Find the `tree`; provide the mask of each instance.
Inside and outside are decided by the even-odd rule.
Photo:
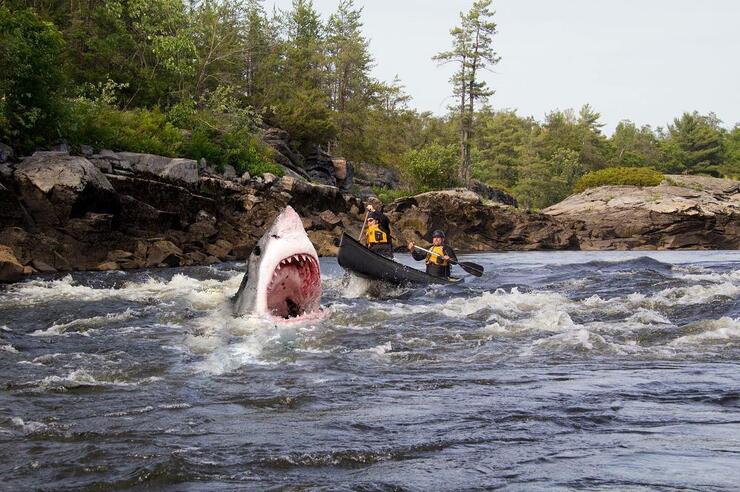
[[[515,110],[510,110],[494,112],[489,108],[485,108],[476,115],[476,136],[475,140],[478,151],[478,157],[473,164],[473,176],[483,181],[509,188],[515,185],[520,176],[526,148],[538,126],[532,118],[523,118],[518,116]]]
[[[724,137],[725,130],[720,126],[721,122],[714,113],[702,115],[695,111],[691,113],[685,113],[679,118],[674,119],[673,124],[668,126],[668,135],[663,144],[663,148],[667,155],[666,170],[671,172],[719,174],[717,167],[723,163],[725,158]]]
[[[0,119],[0,138],[11,142],[18,150],[27,151],[45,140],[53,139],[61,109],[61,100],[65,87],[65,82],[61,66],[61,55],[64,43],[61,34],[52,23],[42,21],[29,9],[17,10],[13,12],[4,7],[0,7],[0,68]]]
[[[455,111],[459,114],[460,132],[460,149],[459,178],[463,183],[469,184],[472,166],[470,144],[473,133],[475,106],[476,102],[484,100],[494,93],[487,86],[486,82],[480,79],[480,72],[499,62],[500,58],[493,49],[493,37],[496,32],[496,24],[490,20],[495,12],[490,10],[491,0],[476,0],[468,13],[460,13],[461,25],[452,29],[453,46],[451,50],[439,53],[433,59],[443,63],[452,62],[458,64],[458,70],[452,75],[453,94],[460,99]]]
[[[326,58],[324,38],[324,28],[319,17],[310,0],[293,0],[292,10],[286,14],[282,20],[285,39],[283,46],[284,61],[280,69],[279,90],[276,96],[274,120],[277,125],[287,130],[298,143],[302,151],[310,151],[311,147],[333,139],[336,134],[336,128],[333,122],[328,93],[325,83],[326,77]]]
[[[448,188],[456,185],[456,150],[454,145],[444,146],[437,144],[432,144],[419,150],[411,150],[404,153],[401,159],[402,171],[413,183],[417,191],[428,191]]]
[[[613,134],[610,139],[611,144],[614,150],[614,154],[611,162],[613,166],[630,167],[651,167],[655,168],[659,166],[663,159],[662,153],[659,147],[659,143],[656,135],[653,131],[650,126],[646,125],[639,128],[632,122],[627,119],[618,123]]]

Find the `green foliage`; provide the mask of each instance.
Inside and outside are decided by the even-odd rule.
[[[32,150],[36,146],[55,137],[56,124],[61,110],[61,98],[64,82],[63,73],[61,69],[61,54],[64,44],[61,34],[53,24],[41,20],[29,9],[11,11],[0,5],[0,80],[0,109],[3,113],[0,117],[0,138],[12,142],[17,149],[25,152]]]
[[[666,156],[666,163],[662,168],[669,172],[709,174],[717,176],[721,174],[719,167],[725,162],[725,155],[724,140],[726,131],[720,126],[721,122],[713,113],[701,115],[696,111],[692,113],[685,113],[679,118],[674,119],[673,124],[668,126],[668,137],[662,141],[663,150]]]
[[[183,144],[183,133],[168,121],[165,115],[158,110],[136,109],[128,111],[122,111],[98,101],[79,98],[68,102],[65,116],[62,120],[61,134],[73,145],[89,144],[99,148],[108,148],[114,150],[157,154],[174,157],[178,156]]]
[[[579,193],[589,188],[611,185],[656,186],[660,184],[663,179],[663,175],[659,172],[651,168],[639,167],[614,167],[588,173],[578,180],[573,189],[574,193]]]
[[[409,150],[401,156],[401,170],[417,190],[424,191],[443,189],[453,187],[457,184],[457,162],[459,149],[453,145],[444,146],[437,144],[432,144],[419,150]]]
[[[381,201],[385,204],[387,204],[397,199],[415,194],[416,193],[410,191],[401,189],[381,188],[373,187],[373,191]]]

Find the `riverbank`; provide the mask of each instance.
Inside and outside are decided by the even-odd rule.
[[[321,256],[335,256],[342,231],[358,236],[366,211],[364,201],[344,187],[313,183],[296,174],[279,177],[269,174],[254,176],[219,173],[193,160],[172,158],[147,154],[102,152],[84,157],[61,152],[37,152],[19,162],[0,164],[0,281],[16,281],[30,274],[80,270],[110,270],[201,265],[246,258],[265,228],[284,207],[291,204],[301,216],[309,236]],[[668,177],[672,181],[658,189],[627,187],[588,190],[540,213],[524,211],[465,189],[431,192],[399,199],[386,206],[396,246],[402,249],[407,241],[428,242],[432,229],[447,229],[451,243],[460,251],[598,249],[735,249],[740,247],[740,187],[736,181],[689,177]],[[341,178],[331,175],[335,183],[353,176],[345,161]],[[642,200],[629,198],[641,192]]]

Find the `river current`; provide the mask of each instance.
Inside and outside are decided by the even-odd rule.
[[[501,488],[513,490],[737,490],[740,479],[740,252],[534,252],[467,255],[460,260],[478,262],[487,268],[483,278],[466,277],[464,284],[410,289],[384,288],[344,277],[334,258],[321,258],[325,319],[297,326],[276,326],[261,319],[231,317],[228,302],[240,283],[242,263],[228,263],[210,267],[42,276],[0,290],[0,490],[100,490],[142,488],[205,490],[321,489],[326,490],[459,490]]]

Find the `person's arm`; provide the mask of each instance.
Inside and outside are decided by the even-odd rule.
[[[424,260],[426,258],[427,254],[424,252],[420,250],[414,248],[414,243],[409,241],[408,248],[413,258],[418,261],[420,260]]]
[[[445,245],[445,254],[452,260],[456,262],[458,261],[456,254],[453,248],[449,246]]]

